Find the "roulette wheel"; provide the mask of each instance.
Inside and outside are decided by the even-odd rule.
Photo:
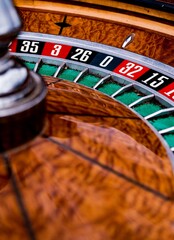
[[[10,34],[1,37],[2,74],[6,66],[11,71],[12,67],[4,56],[8,46],[12,58],[20,59],[16,61],[17,74],[13,71],[6,81],[11,86],[10,90],[4,82],[1,92],[1,127],[0,202],[0,239],[97,239],[173,239],[174,207],[173,201],[174,187],[173,176],[174,144],[174,57],[173,1],[135,1],[131,3],[124,1],[53,1],[24,1],[16,0],[15,4],[23,23],[23,31],[14,39],[20,27],[20,22],[15,20],[16,25],[10,28]],[[18,99],[9,98],[9,91],[23,93],[18,107]],[[43,82],[36,73],[42,75],[47,87],[47,94]],[[29,75],[24,82],[22,77],[26,71]],[[11,84],[17,75],[18,84]],[[7,13],[7,19],[13,15]],[[26,65],[29,70],[23,70]]]

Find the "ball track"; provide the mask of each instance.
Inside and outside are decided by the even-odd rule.
[[[101,92],[120,102],[138,114],[143,120],[147,122],[154,131],[159,135],[169,151],[174,154],[174,119],[173,115],[174,109],[174,103],[155,91],[138,83],[116,73],[97,67],[90,65],[59,58],[56,60],[50,57],[46,57],[42,56],[25,54],[13,53],[21,58],[29,69],[40,74],[44,76],[49,76],[55,78],[55,82],[61,79],[77,83]],[[153,63],[154,71],[159,68],[163,66],[163,64],[159,65]],[[85,41],[81,41],[83,46],[85,45]],[[146,58],[144,58],[144,66],[146,63]],[[172,158],[173,160],[174,156],[171,153]],[[147,59],[148,64],[151,62]],[[159,125],[163,127],[158,128]],[[171,119],[169,122],[169,117]]]

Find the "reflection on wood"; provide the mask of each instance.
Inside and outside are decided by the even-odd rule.
[[[95,119],[100,118],[102,122],[102,124],[106,123],[110,127],[118,128],[118,129],[134,138],[137,141],[145,146],[150,149],[160,157],[166,158],[166,154],[164,148],[158,138],[146,124],[134,113],[129,109],[125,107],[120,103],[101,93],[79,85],[65,81],[59,81],[55,84],[53,78],[49,77],[44,78],[49,85],[48,87],[49,91],[47,97],[47,112],[66,114],[77,115],[77,117],[82,117],[83,121],[85,121],[84,115],[89,121],[96,122]]]
[[[47,99],[47,113],[44,131],[37,138],[25,145],[0,155],[0,240],[17,240],[22,239],[43,240],[116,240],[134,239],[149,240],[159,240],[174,239],[174,200],[173,171],[165,149],[158,138],[148,126],[131,111],[108,97],[84,87],[64,81],[53,83],[51,78],[46,78],[46,82],[50,83]],[[127,49],[159,60],[174,66],[172,34],[158,33],[144,30],[133,26],[115,23],[115,21],[103,21],[98,18],[83,17],[85,16],[77,16],[67,15],[67,21],[72,27],[63,29],[62,33],[64,36],[75,37],[104,43],[119,47],[127,36],[132,32],[136,33],[135,40]],[[21,10],[25,30],[57,34],[60,29],[54,24],[64,19],[64,13],[45,13],[46,10],[37,12],[37,6],[34,13],[30,8]],[[34,1],[20,1],[33,3]]]
[[[49,124],[47,130],[47,135],[56,137],[63,143],[80,152],[85,154],[95,161],[98,161],[136,180],[159,190],[172,196],[172,188],[169,182],[173,182],[172,177],[172,172],[170,163],[167,159],[164,149],[156,135],[152,132],[146,124],[127,108],[103,94],[97,92],[93,95],[93,90],[71,83],[64,81],[60,81],[51,86],[47,97],[48,101],[47,109],[49,114],[48,117]],[[144,146],[148,147],[158,154],[161,158],[147,150]],[[147,174],[145,169],[148,169]],[[153,181],[150,180],[152,176]],[[134,142],[132,138],[136,140]]]
[[[140,239],[173,239],[174,235],[173,228],[174,215],[173,194],[173,183],[172,172],[169,161],[164,150],[151,130],[136,116],[120,104],[105,96],[82,86],[77,86],[73,83],[66,83],[66,81],[60,81],[50,85],[47,100],[47,114],[45,128],[42,134],[26,145],[2,155],[0,161],[0,176],[5,179],[0,190],[0,234],[2,240],[32,239],[43,240],[71,240],[92,239],[96,240],[109,239],[129,240]],[[149,135],[147,141],[158,145],[160,151],[155,154],[153,150],[145,146],[139,131],[141,126],[143,133]],[[89,98],[87,108],[86,103],[87,93]],[[99,100],[104,109],[99,107]],[[93,109],[89,115],[89,108]]]

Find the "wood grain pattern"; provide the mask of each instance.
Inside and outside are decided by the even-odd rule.
[[[91,6],[91,8],[99,7],[96,10],[105,9],[108,7],[114,11],[118,12],[119,10],[123,11],[132,12],[139,14],[147,15],[149,16],[158,17],[159,19],[172,20],[173,20],[173,14],[168,12],[158,10],[153,8],[145,7],[129,3],[121,2],[123,1],[103,0],[99,0],[101,1],[95,0],[71,0],[71,2],[66,2],[66,6],[71,6],[71,8],[73,8],[73,3],[76,7],[76,9],[78,9],[83,6]],[[52,12],[58,11],[59,8],[64,5],[62,0],[60,1],[52,0],[47,1],[43,0],[14,0],[15,4],[21,8],[31,8],[32,5],[34,9],[40,9],[44,10],[45,9]],[[72,9],[71,10],[72,13]]]
[[[103,126],[106,122],[106,126],[112,127],[116,128],[125,133],[129,135],[137,141],[153,151],[157,155],[165,159],[167,157],[164,148],[159,139],[147,125],[134,113],[130,109],[125,107],[121,104],[113,100],[109,97],[99,92],[77,84],[66,81],[60,80],[54,83],[54,78],[50,77],[44,77],[44,79],[48,84],[47,107],[47,112],[52,113],[58,113],[72,115],[76,115],[78,119],[82,118],[84,122],[86,118],[91,122],[97,123],[97,119],[101,119]],[[50,124],[51,129],[57,126],[54,123],[54,127]]]
[[[111,21],[108,18],[108,21],[100,19],[95,19],[87,17],[71,16],[66,14],[66,22],[72,26],[63,29],[62,34],[64,36],[82,39],[97,42],[116,47],[121,48],[124,41],[131,33],[134,33],[135,35],[134,41],[126,48],[129,51],[149,57],[170,65],[174,67],[174,46],[173,44],[174,36],[171,31],[171,35],[166,36],[151,30],[146,30],[142,28],[137,28],[136,26],[132,26]],[[44,33],[57,35],[61,28],[54,23],[63,22],[65,15],[63,14],[46,12],[39,10],[37,11],[21,9],[20,12],[24,25],[23,28],[24,31],[28,31]],[[108,13],[108,17],[110,16]]]
[[[159,9],[150,8],[150,6],[147,7],[147,5],[143,6],[139,5],[135,5],[135,3],[130,2],[117,1],[107,0],[99,0],[101,1],[95,0],[73,0],[70,2],[78,2],[79,5],[84,3],[89,4],[97,6],[103,9],[109,7],[116,11],[119,9],[122,11],[133,12],[139,14],[143,14],[148,16],[149,17],[151,16],[161,18],[159,19],[173,20],[174,18],[173,14],[168,12],[157,10]],[[173,0],[165,0],[167,1],[161,0],[161,2],[167,2],[172,4]]]
[[[16,240],[20,239],[39,240],[45,239],[50,240],[59,240],[75,239],[79,240],[126,239],[134,240],[135,239],[149,240],[160,239],[172,239],[174,235],[173,227],[174,215],[173,195],[174,196],[172,167],[164,149],[155,135],[137,116],[128,109],[104,95],[88,88],[64,81],[59,81],[55,83],[53,78],[45,78],[49,86],[49,90],[47,98],[47,114],[44,131],[39,136],[29,143],[0,155],[0,179],[3,179],[0,190],[0,235],[2,240]],[[159,146],[158,154],[143,144],[145,140],[141,134],[149,135],[148,141]]]
[[[69,239],[93,239],[97,240],[106,239],[159,239],[171,239],[174,237],[173,226],[174,215],[173,202],[167,200],[164,196],[140,187],[126,180],[114,173],[109,171],[103,167],[87,161],[79,155],[49,140],[37,138],[32,144],[28,145],[25,149],[9,154],[12,169],[15,174],[20,191],[35,235],[35,239],[40,239],[57,240],[58,235],[60,240]],[[12,196],[15,197],[14,191],[10,190],[10,182],[1,191],[1,195],[5,196],[1,201],[0,210],[3,221],[1,221],[1,236],[3,240],[10,239],[15,240],[20,238],[29,239],[26,229],[20,220],[21,216],[16,213],[19,209],[18,204],[11,204]],[[10,211],[6,206],[10,205]]]
[[[92,240],[126,240],[159,240],[174,239],[174,189],[173,170],[165,149],[161,142],[149,127],[130,110],[112,99],[88,88],[64,81],[56,81],[48,77],[44,79],[48,83],[47,112],[45,126],[42,133],[32,141],[24,145],[0,155],[0,240],[17,240],[21,239],[36,240]],[[63,35],[72,36],[102,42],[110,35],[112,41],[107,43],[119,47],[126,30],[139,31],[145,39],[142,45],[142,40],[138,39],[136,33],[136,39],[133,51],[151,56],[156,59],[164,58],[164,62],[173,64],[173,58],[171,53],[173,49],[171,38],[154,33],[145,36],[146,31],[113,24],[113,23],[81,17],[68,16],[67,20],[73,27],[63,30]],[[40,12],[37,13],[29,10],[21,10],[25,20],[24,29],[56,34],[58,27],[54,25],[54,21],[62,21],[65,15]],[[164,44],[169,44],[170,51],[165,51],[158,48]],[[113,35],[116,30],[121,33],[119,40]],[[86,31],[82,33],[82,26],[84,22],[88,27]],[[145,42],[150,38],[147,50]],[[138,40],[140,45],[144,47],[138,48]],[[104,31],[106,26],[106,35]]]
[[[94,90],[88,89],[82,86],[79,86],[74,83],[70,83],[65,81],[59,81],[49,88],[47,99],[48,120],[46,134],[49,136],[53,136],[61,142],[83,154],[85,154],[95,161],[100,162],[117,171],[139,182],[146,184],[167,194],[172,195],[173,176],[171,167],[163,147],[159,140],[149,127],[131,111],[117,102],[102,94],[97,92],[93,95]],[[152,151],[157,154],[153,155],[151,151]],[[152,177],[154,181],[150,181]],[[98,98],[101,101],[98,103]],[[135,158],[135,152],[137,153]],[[126,152],[126,158],[124,155]]]
[[[94,4],[86,4],[88,5],[82,4],[83,5],[78,4],[74,4],[74,1],[69,2],[59,1],[61,2],[53,1],[43,1],[31,0],[33,1],[28,0],[22,1],[24,0],[15,0],[16,6],[21,7],[19,8],[27,9],[40,10],[44,12],[61,13],[71,15],[81,16],[109,21],[117,22],[122,24],[131,25],[142,28],[146,29],[150,29],[153,31],[160,32],[165,34],[172,35],[171,31],[173,32],[172,24],[174,20],[173,14],[166,14],[162,11],[158,11],[157,13],[152,9],[149,10],[149,8],[142,12],[136,5],[126,4],[121,4],[119,7],[120,1],[115,1],[116,8],[113,8],[111,4],[108,12],[108,8],[99,3],[100,7]],[[138,10],[139,14],[136,14]],[[151,12],[152,14],[153,17],[151,17]],[[109,18],[108,16],[109,13]]]

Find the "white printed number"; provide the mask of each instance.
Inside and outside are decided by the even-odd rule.
[[[160,74],[158,73],[153,73],[153,75],[147,79],[142,81],[142,83],[149,84],[149,86],[154,87],[152,88],[156,88],[163,84],[165,81],[165,80],[169,80],[169,78],[165,76],[163,76],[163,75],[159,77],[156,79],[153,78],[155,78]],[[155,80],[151,81],[153,79]]]
[[[62,47],[61,45],[54,45],[54,49],[51,51],[51,55],[54,56],[58,56]]]
[[[107,67],[109,64],[113,59],[113,57],[112,56],[108,56],[107,57],[106,56],[100,64],[98,65],[102,67]]]
[[[70,58],[78,61],[87,62],[89,58],[92,53],[92,51],[82,49],[78,48],[76,50],[76,54],[75,54]]]
[[[27,41],[23,41],[23,45],[22,45],[20,50],[22,51],[20,52],[24,52],[37,53],[38,52],[39,46],[38,47],[39,43],[40,42],[33,42]]]
[[[171,90],[168,92],[164,92],[165,96],[166,94],[167,96],[172,98],[173,100],[174,98],[174,89],[172,90]]]
[[[141,71],[142,69],[143,71],[143,67],[130,62],[128,62],[125,67],[123,67],[118,71],[121,73],[130,77],[134,78],[134,74]]]

